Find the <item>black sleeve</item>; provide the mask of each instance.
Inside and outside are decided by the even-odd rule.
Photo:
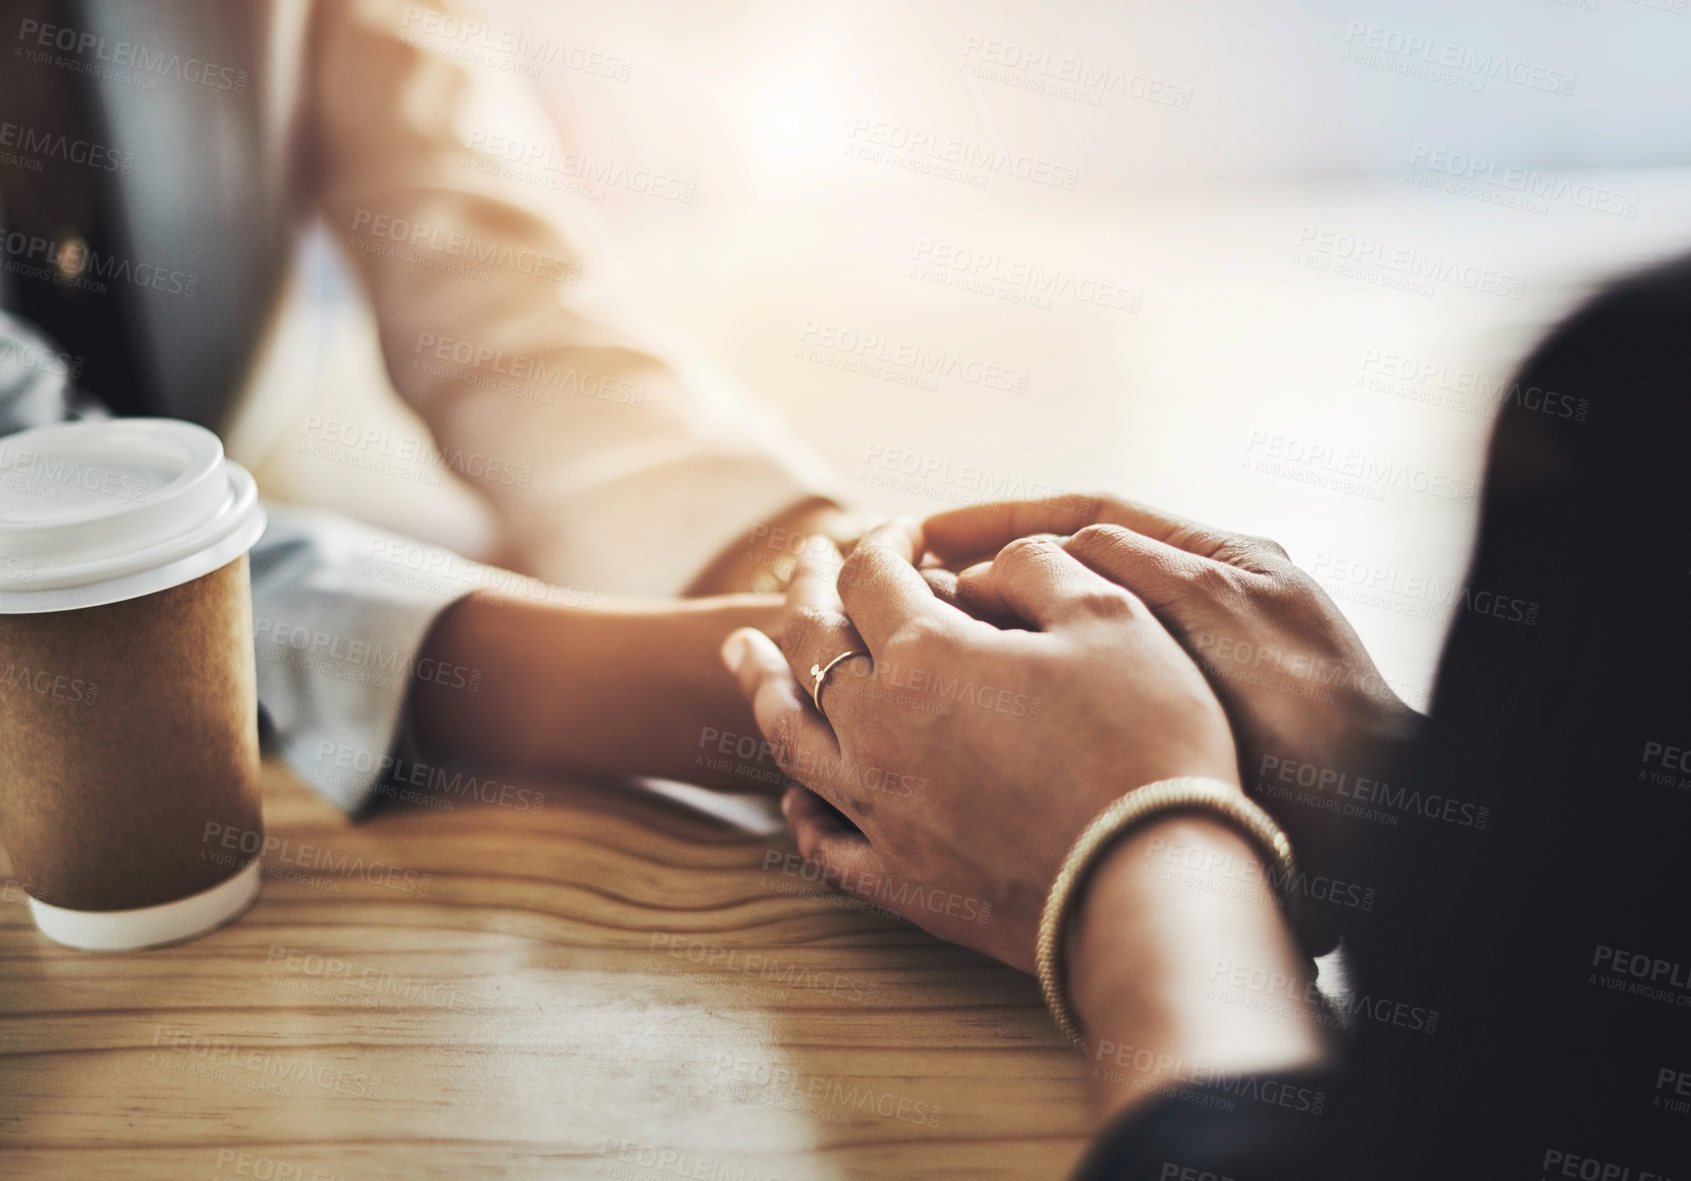
[[[1331,1102],[1340,1079],[1332,1072],[1304,1072],[1282,1076],[1239,1076],[1196,1084],[1176,1084],[1165,1091],[1150,1105],[1124,1115],[1106,1127],[1076,1171],[1073,1181],[1322,1181],[1329,1175],[1322,1162],[1330,1156],[1341,1116]]]

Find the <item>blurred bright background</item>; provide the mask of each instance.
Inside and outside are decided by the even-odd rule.
[[[1691,30],[1685,0],[1244,3],[890,3],[491,0],[488,21],[559,51],[532,72],[570,154],[533,175],[598,212],[640,295],[830,459],[864,507],[920,515],[952,503],[1073,488],[1116,490],[1218,525],[1276,537],[1332,590],[1401,692],[1422,705],[1444,627],[1460,596],[1488,418],[1521,351],[1602,278],[1691,245],[1691,106],[1685,89]],[[372,505],[371,515],[450,542],[474,533],[467,506]],[[330,350],[344,382],[371,380],[369,344]],[[1532,588],[1486,588],[1532,600]]]

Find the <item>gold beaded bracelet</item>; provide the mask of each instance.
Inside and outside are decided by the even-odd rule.
[[[1078,1046],[1085,1049],[1085,1040],[1068,1000],[1063,971],[1064,942],[1076,898],[1107,847],[1150,816],[1171,811],[1200,811],[1226,820],[1248,837],[1272,864],[1282,908],[1290,911],[1291,897],[1285,891],[1295,879],[1295,863],[1289,838],[1264,810],[1243,796],[1239,789],[1209,778],[1185,777],[1159,781],[1131,791],[1101,811],[1075,841],[1054,882],[1042,912],[1036,952],[1037,971],[1046,1003],[1058,1027]]]

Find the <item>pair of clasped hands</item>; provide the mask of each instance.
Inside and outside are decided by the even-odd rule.
[[[789,586],[778,638],[746,627],[729,635],[722,651],[784,773],[805,786],[788,788],[781,803],[800,850],[836,888],[894,909],[935,935],[1030,971],[1042,905],[1072,842],[1102,808],[1134,788],[1175,776],[1205,776],[1240,789],[1268,759],[1378,775],[1391,769],[1420,719],[1385,687],[1356,634],[1320,588],[1271,541],[1222,533],[1111,497],[1070,497],[1061,500],[972,506],[918,521],[895,521],[867,533],[845,558],[826,544],[802,561]],[[1357,825],[1318,807],[1264,798],[1309,873],[1355,877],[1367,855]],[[1255,854],[1225,826],[1177,816],[1156,824],[1165,842],[1180,836],[1242,860]],[[1338,931],[1318,908],[1294,931],[1261,952],[1299,957],[1331,945]],[[851,651],[823,681],[818,711],[812,700],[813,670]],[[1325,669],[1319,693],[1298,670]],[[1114,916],[1156,927],[1158,916]],[[934,906],[934,898],[965,899],[966,906]]]

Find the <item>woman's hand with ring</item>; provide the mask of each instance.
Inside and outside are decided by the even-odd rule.
[[[750,628],[734,633],[723,649],[783,770],[813,790],[790,790],[783,804],[802,853],[843,891],[896,911],[936,934],[1031,970],[1039,910],[1070,844],[1101,807],[1135,787],[1163,778],[1197,774],[1237,784],[1236,756],[1224,713],[1197,668],[1134,594],[1080,564],[1051,539],[1028,538],[1005,547],[982,577],[1029,622],[1030,630],[1000,630],[938,599],[915,565],[923,544],[920,527],[907,521],[873,530],[844,563],[806,561],[790,586],[780,645]],[[821,688],[822,715],[810,701],[811,670],[853,650],[868,654],[836,665]]]

